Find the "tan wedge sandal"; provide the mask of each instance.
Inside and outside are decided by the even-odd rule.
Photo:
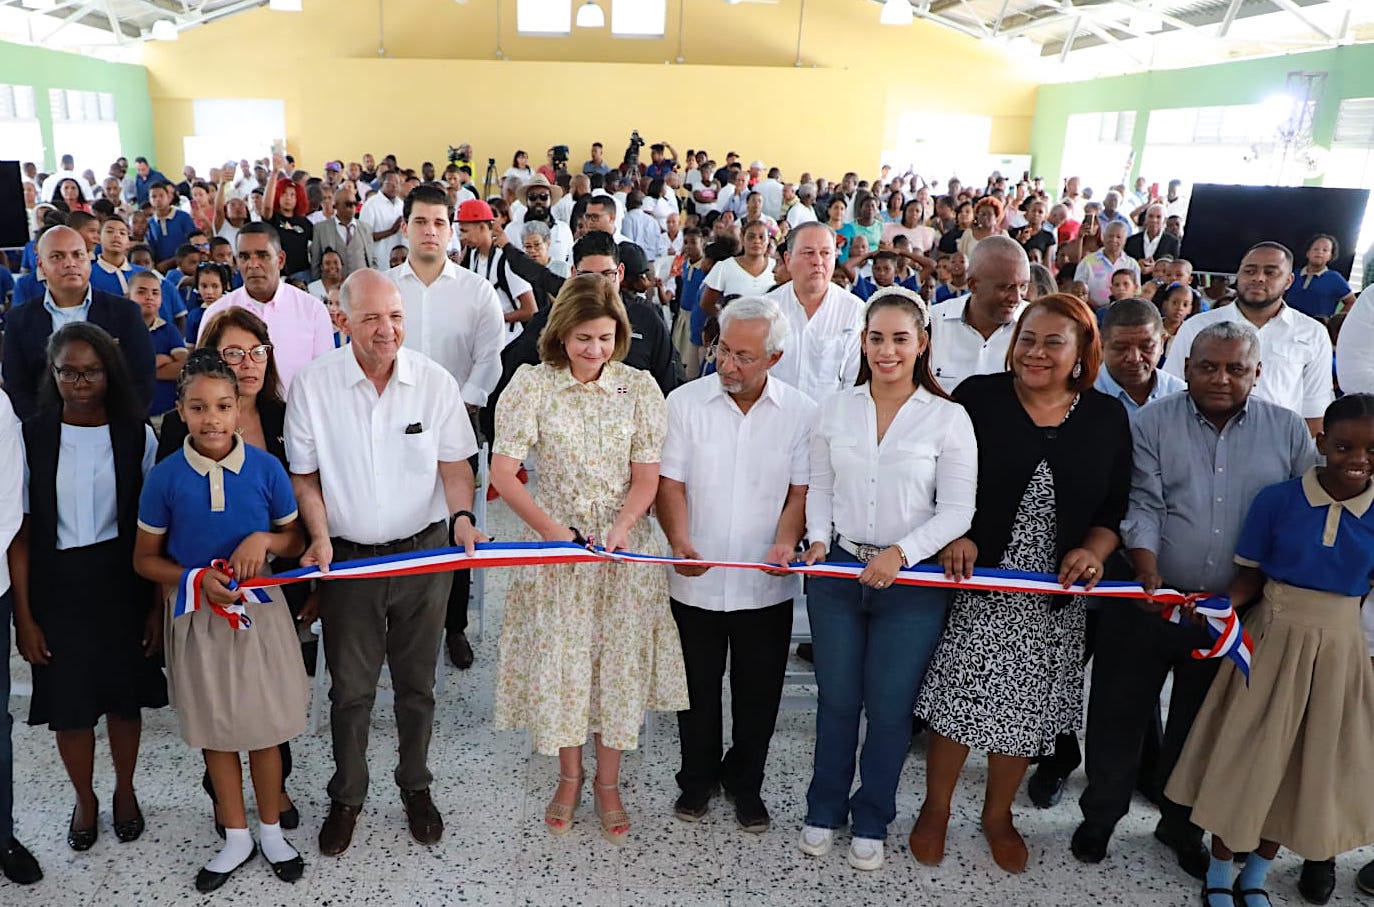
[[[577,801],[570,805],[558,802],[552,798],[546,810],[545,819],[546,828],[550,834],[556,837],[568,834],[572,829],[576,811],[581,799],[581,789],[585,779],[585,772],[576,777],[559,776],[559,781],[576,784],[578,791]]]
[[[599,819],[603,836],[612,843],[618,845],[624,845],[627,841],[628,832],[630,828],[630,818],[624,809],[602,810],[599,798],[594,796],[594,803],[595,811]],[[618,784],[603,784],[594,780],[594,788],[601,790],[618,790]]]

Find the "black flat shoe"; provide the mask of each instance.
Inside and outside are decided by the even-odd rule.
[[[1374,894],[1374,862],[1370,862],[1361,868],[1357,873],[1355,880],[1357,888],[1362,892],[1368,894]]]
[[[1304,861],[1297,887],[1300,894],[1309,903],[1319,905],[1327,904],[1332,896],[1335,885],[1335,859],[1326,861]]]
[[[145,830],[145,820],[140,808],[136,804],[137,814],[133,819],[113,822],[113,827],[117,838],[122,844],[137,840]]]
[[[1180,867],[1189,875],[1200,881],[1204,881],[1210,858],[1209,852],[1201,840],[1200,834],[1181,834],[1168,826],[1162,818],[1157,825],[1154,834],[1155,838],[1172,850]]]
[[[1071,840],[1071,853],[1080,862],[1092,864],[1100,863],[1106,856],[1113,829],[1084,820],[1075,831]]]
[[[1241,889],[1239,876],[1233,886],[1233,895],[1236,907],[1247,907],[1245,898],[1249,896],[1262,896],[1269,907],[1272,907],[1272,902],[1266,890],[1257,888],[1253,889]]]
[[[89,850],[98,839],[98,818],[91,826],[81,829],[75,828],[73,824],[76,817],[77,809],[74,805],[66,839],[69,846],[74,851],[83,852]]]
[[[257,847],[255,843],[247,858],[228,872],[218,872],[203,868],[198,872],[195,881],[195,889],[202,893],[212,892],[223,886],[228,879],[240,868],[255,857],[257,853]]]
[[[279,880],[290,883],[294,883],[302,878],[305,864],[302,856],[298,855],[294,858],[280,862],[268,861],[274,874]]]
[[[40,865],[30,852],[16,838],[11,837],[8,843],[0,846],[0,870],[7,879],[17,884],[24,885],[36,883],[44,877]]]
[[[1202,899],[1201,901],[1202,907],[1212,907],[1209,897],[1214,894],[1221,895],[1229,895],[1234,903],[1240,904],[1234,900],[1236,896],[1232,889],[1209,888],[1204,884],[1202,891]]]
[[[294,830],[298,828],[300,823],[300,813],[293,802],[292,806],[279,812],[279,821],[280,827],[284,830]]]

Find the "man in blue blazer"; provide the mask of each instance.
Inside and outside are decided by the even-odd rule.
[[[3,361],[4,386],[20,419],[27,419],[37,411],[37,394],[45,378],[48,339],[55,330],[73,321],[86,321],[105,329],[119,345],[144,403],[150,403],[155,383],[155,355],[150,336],[137,305],[127,299],[93,290],[90,285],[91,264],[83,237],[66,226],[49,229],[40,239],[37,248],[39,263],[47,281],[44,297],[13,309],[7,319]]]

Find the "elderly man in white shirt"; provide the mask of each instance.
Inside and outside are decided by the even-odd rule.
[[[713,560],[789,563],[803,534],[809,470],[809,437],[816,406],[806,395],[768,374],[782,357],[790,328],[774,300],[745,296],[721,311],[715,375],[682,386],[668,396],[668,427],[661,460],[657,513],[675,556]],[[766,832],[771,820],[760,795],[766,759],[780,701],[793,621],[792,598],[798,588],[794,576],[683,566],[670,575],[671,608],[681,637],[689,685],[690,709],[678,713],[681,749],[680,794],[673,808],[678,818],[694,822],[704,817],[717,784],[733,798],[737,824],[746,831]],[[723,757],[721,686],[727,654],[730,658],[733,744]]]
[[[456,380],[437,363],[405,347],[405,305],[396,284],[368,268],[351,275],[341,287],[340,304],[352,342],[315,361],[299,374],[288,400],[285,440],[301,515],[312,538],[301,564],[327,570],[331,562],[442,547],[451,542],[469,551],[484,538],[471,515],[475,480],[467,461],[478,449]],[[377,681],[384,660],[390,663],[400,755],[394,776],[414,839],[432,845],[442,838],[443,822],[429,795],[432,778],[427,762],[434,712],[433,683],[452,574],[436,574],[322,583],[319,597],[324,649],[332,680],[330,699],[335,772],[327,788],[332,805],[318,837],[322,854],[333,856],[346,851],[368,789],[367,743]]]
[[[1332,347],[1328,331],[1320,322],[1286,305],[1283,296],[1294,280],[1292,251],[1275,242],[1260,242],[1244,255],[1237,274],[1236,302],[1186,319],[1172,343],[1175,350],[1190,350],[1194,339],[1203,328],[1220,321],[1245,321],[1257,329],[1261,346],[1261,369],[1253,391],[1255,397],[1291,409],[1303,417],[1314,435],[1321,430],[1323,414],[1334,397],[1331,371]],[[1183,378],[1186,355],[1170,355],[1162,369]]]
[[[411,250],[406,262],[385,273],[400,290],[404,303],[406,327],[404,346],[421,352],[441,365],[457,382],[470,416],[483,406],[502,375],[501,353],[506,335],[502,304],[493,286],[476,273],[454,263],[444,255],[453,233],[445,191],[421,184],[406,197],[404,231]],[[445,627],[446,646],[453,665],[464,670],[472,666],[474,654],[466,635],[471,573],[465,570],[454,572]]]
[[[1015,240],[1005,236],[992,236],[978,243],[970,257],[968,268],[969,293],[932,306],[930,315],[931,368],[935,379],[946,392],[953,392],[960,382],[972,375],[991,374],[1007,370],[1006,357],[1016,322],[1024,308],[1030,277],[1029,261],[1025,251]]]
[[[818,221],[814,206],[816,198],[816,188],[814,184],[804,183],[796,189],[797,201],[786,212],[786,220],[790,229],[794,230],[805,223]]]
[[[235,306],[247,309],[267,324],[284,393],[288,390],[296,373],[313,359],[334,349],[333,326],[327,309],[315,297],[280,280],[285,259],[276,230],[270,224],[259,222],[246,225],[238,233],[236,255],[239,269],[244,281],[243,286],[225,295],[205,310],[201,322],[203,329],[221,312]]]
[[[772,376],[789,383],[817,402],[840,388],[852,386],[858,373],[864,306],[862,300],[832,282],[836,259],[835,233],[826,225],[817,222],[802,225],[790,232],[784,257],[792,280],[767,294],[779,305],[791,328],[790,350],[772,371]]]

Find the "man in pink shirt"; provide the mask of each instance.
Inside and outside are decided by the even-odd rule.
[[[234,306],[242,307],[261,318],[267,326],[284,392],[288,389],[295,373],[315,358],[334,349],[333,328],[327,308],[316,298],[283,282],[280,275],[286,259],[276,230],[270,224],[256,222],[245,225],[240,231],[237,240],[237,261],[244,282],[242,287],[227,294],[206,309],[201,322],[204,329],[218,313]]]

